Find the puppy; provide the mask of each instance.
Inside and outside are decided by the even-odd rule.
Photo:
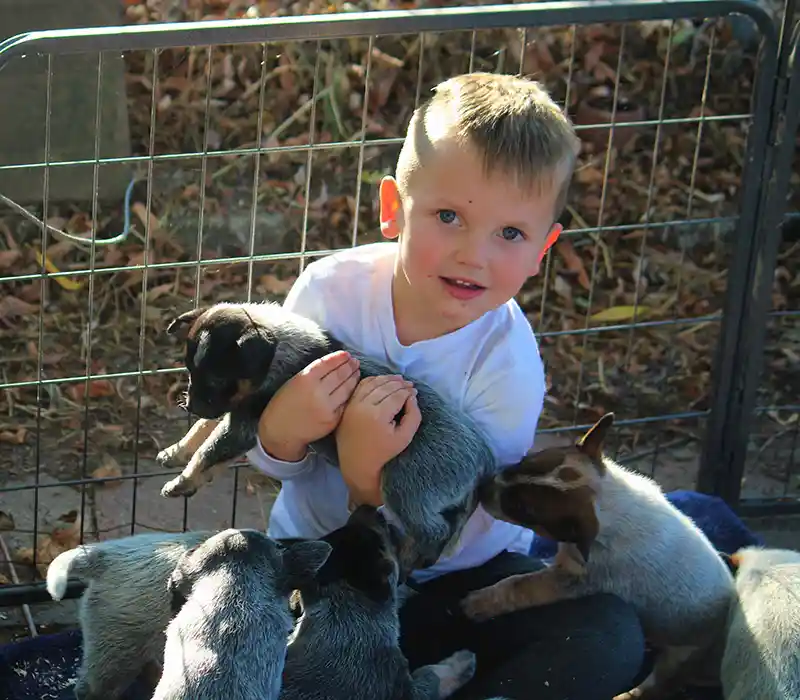
[[[170,597],[167,592],[167,582],[180,557],[188,550],[211,536],[213,532],[187,532],[183,533],[148,533],[81,546],[62,553],[55,558],[48,567],[46,581],[47,590],[54,600],[62,600],[70,576],[75,577],[85,583],[86,587],[79,604],[79,619],[82,635],[82,661],[77,674],[75,693],[78,700],[118,700],[141,673],[154,688],[160,675],[164,648],[164,632],[172,616]]]
[[[211,477],[209,468],[231,462],[255,446],[260,414],[279,388],[311,362],[345,346],[313,322],[272,303],[233,304],[223,303],[207,308],[201,308],[179,315],[166,330],[172,334],[181,334],[186,343],[185,360],[190,376],[187,409],[202,418],[182,440],[160,452],[156,459],[164,466],[176,466],[189,460],[181,474],[163,486],[162,496],[190,496]],[[476,506],[475,489],[480,479],[495,472],[494,457],[479,426],[462,412],[448,404],[434,389],[422,382],[415,382],[422,422],[410,445],[382,470],[382,495],[387,506],[400,520],[407,536],[401,558],[404,574],[434,564],[443,553],[449,553]],[[354,352],[360,363],[361,376],[389,375],[393,370],[387,365]],[[332,464],[338,464],[335,439],[333,433],[311,445]]]
[[[609,412],[572,446],[530,453],[521,463],[484,482],[479,488],[480,503],[495,518],[518,523],[560,543],[553,565],[536,573],[513,576],[470,594],[462,602],[465,614],[475,621],[524,608],[600,592],[615,594],[637,608],[647,640],[660,651],[652,673],[638,686],[614,699],[659,698],[686,683],[689,675],[703,667],[724,634],[725,620],[734,589],[732,574],[700,529],[668,501],[655,481],[622,467],[603,454],[603,441],[614,420]]]
[[[737,569],[735,582],[737,594],[729,615],[727,638],[721,668],[722,687],[725,700],[795,700],[800,697],[800,552],[782,549],[764,549],[757,547],[745,547],[731,557]]]
[[[151,700],[277,700],[281,687],[287,640],[293,622],[289,607],[289,596],[296,587],[315,575],[332,551],[326,542],[308,541],[282,546],[258,531],[228,529],[210,538],[183,556],[176,566],[167,586],[176,615],[167,627],[163,674]]]
[[[401,537],[398,530],[388,523],[376,508],[361,506],[354,510],[346,524],[322,539],[331,545],[332,553],[315,578],[298,587],[302,615],[289,642],[281,700],[435,700],[448,697],[471,679],[475,671],[475,655],[469,651],[459,651],[437,664],[425,666],[410,674],[407,660],[399,649],[398,591],[399,565],[396,557]]]

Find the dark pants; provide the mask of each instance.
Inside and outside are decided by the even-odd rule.
[[[420,591],[407,600],[400,613],[402,649],[412,668],[438,662],[460,649],[467,648],[475,652],[478,660],[476,676],[452,700],[483,700],[494,695],[516,700],[609,700],[616,694],[629,689],[639,675],[645,652],[645,642],[638,618],[633,608],[615,596],[600,594],[519,611],[480,623],[472,623],[460,613],[457,603],[468,592],[494,583],[508,576],[540,570],[543,565],[539,560],[520,554],[505,552],[480,567],[448,574],[416,587]]]

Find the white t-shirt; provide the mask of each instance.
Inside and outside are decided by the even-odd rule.
[[[351,349],[389,363],[398,372],[423,380],[475,419],[484,429],[499,465],[519,462],[532,444],[545,393],[544,370],[536,339],[527,319],[514,299],[464,327],[446,335],[404,346],[398,341],[394,321],[391,286],[397,242],[363,244],[310,263],[298,278],[285,299],[283,306],[320,324]],[[294,537],[319,538],[343,525],[348,517],[348,493],[339,469],[311,450],[302,461],[291,463],[272,458],[259,444],[247,454],[252,466],[283,483],[271,512],[267,535],[277,538]],[[528,553],[534,534],[526,528],[496,520],[479,507],[468,521],[453,555],[414,575],[415,581],[422,582],[448,572],[481,565],[504,550]]]

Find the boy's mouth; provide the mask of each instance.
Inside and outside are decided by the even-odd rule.
[[[483,292],[486,288],[473,282],[458,278],[454,278],[440,277],[445,286],[453,296],[461,300],[465,300],[473,298]]]

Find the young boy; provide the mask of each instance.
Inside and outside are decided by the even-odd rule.
[[[563,208],[577,153],[577,141],[570,123],[538,83],[505,75],[474,73],[444,81],[414,114],[393,177],[384,177],[380,187],[381,231],[392,242],[363,245],[310,263],[286,297],[285,306],[320,323],[351,348],[391,363],[400,375],[358,380],[358,363],[345,352],[336,352],[310,365],[280,390],[261,417],[258,446],[248,454],[252,465],[283,482],[270,516],[269,534],[274,537],[320,537],[346,522],[349,500],[381,506],[379,479],[382,466],[406,447],[421,421],[409,375],[427,382],[484,426],[499,466],[518,462],[531,446],[545,393],[544,370],[532,328],[514,299],[526,279],[537,274],[543,257],[562,229],[556,222]],[[614,597],[597,596],[524,611],[476,625],[459,613],[458,602],[468,592],[509,576],[539,569],[542,563],[528,556],[533,536],[528,529],[495,520],[479,507],[466,525],[455,553],[413,576],[419,590],[401,610],[401,644],[412,668],[438,661],[459,648],[471,648],[478,656],[478,675],[458,697],[484,697],[497,693],[509,698],[607,700],[632,685],[645,653],[641,630],[633,610]],[[307,449],[310,443],[336,429],[340,469]],[[397,426],[392,419],[402,406],[407,410]]]

